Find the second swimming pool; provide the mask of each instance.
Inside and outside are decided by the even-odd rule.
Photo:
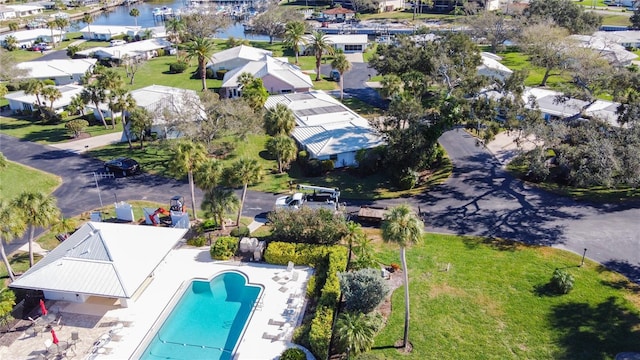
[[[193,280],[180,299],[160,327],[141,356],[141,359],[184,359],[188,360],[201,359],[213,359],[220,360],[231,359],[236,346],[243,333],[254,306],[263,289],[261,286],[247,284],[247,279],[242,273],[231,271],[219,274],[210,281]]]

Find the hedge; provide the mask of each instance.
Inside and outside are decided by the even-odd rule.
[[[334,252],[341,253],[344,258],[345,267],[346,265],[347,248],[337,245],[329,246],[299,243],[275,242],[270,242],[264,254],[265,261],[270,264],[287,265],[290,260],[296,264],[302,264],[317,268],[320,264],[325,262],[327,254]]]
[[[316,309],[316,313],[311,322],[311,327],[309,333],[309,342],[311,350],[318,359],[325,359],[328,357],[330,341],[331,341],[334,309],[328,307],[318,306]]]
[[[218,260],[227,260],[234,256],[238,249],[239,242],[238,238],[229,236],[225,236],[223,237],[219,237],[214,244],[210,247],[210,253],[212,258]]]

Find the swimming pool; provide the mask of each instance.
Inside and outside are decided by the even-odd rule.
[[[239,340],[252,313],[252,309],[263,289],[263,286],[247,284],[247,278],[244,274],[234,271],[228,271],[217,275],[209,281],[201,280],[192,280],[178,301],[157,331],[152,337],[149,344],[141,355],[141,359],[153,360],[158,359],[211,359],[222,360],[231,359]]]

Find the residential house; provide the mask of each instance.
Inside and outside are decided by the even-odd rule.
[[[12,8],[2,5],[0,5],[0,20],[6,20],[13,19],[17,17],[16,11]]]
[[[24,62],[17,64],[18,68],[28,71],[24,78],[33,78],[43,80],[50,79],[54,81],[56,85],[62,85],[74,83],[80,83],[83,75],[88,71],[92,71],[97,61],[96,59],[56,59],[45,61],[34,61]]]
[[[131,29],[127,31],[126,35],[131,39],[140,39],[146,37],[148,31],[151,36],[150,38],[167,38],[166,30],[165,26],[156,26],[154,27],[143,28],[137,29]]]
[[[37,99],[35,95],[28,95],[23,91],[18,91],[5,95],[5,97],[9,102],[9,108],[15,113],[26,111],[29,112],[34,110]],[[60,112],[71,103],[72,98],[81,93],[84,88],[80,85],[66,84],[68,85],[56,86],[63,97],[53,102],[53,111]],[[48,107],[50,104],[40,95],[40,101]]]
[[[335,168],[350,166],[357,166],[356,153],[362,149],[371,149],[383,145],[384,141],[378,132],[370,126],[369,122],[334,98],[322,91],[312,91],[304,93],[287,94],[270,96],[264,107],[270,109],[279,104],[284,104],[292,111],[296,119],[296,126],[291,134],[302,149],[306,150],[312,159],[323,160],[333,160]]]
[[[262,60],[250,62],[242,66],[225,73],[220,92],[221,96],[231,98],[241,96],[241,88],[238,79],[241,74],[248,73],[252,75],[256,78],[262,79],[264,86],[270,94],[280,94],[287,93],[306,92],[312,89],[313,85],[310,76],[302,72],[300,68],[284,60],[265,55]]]
[[[139,26],[126,26],[104,25],[91,25],[80,29],[83,38],[87,40],[98,40],[109,41],[113,38],[118,36],[122,36],[126,35],[128,31],[138,31],[142,28]]]
[[[346,8],[340,7],[336,7],[322,11],[322,21],[339,22],[344,22],[348,20],[353,19],[355,15],[355,11]]]
[[[25,5],[11,4],[6,6],[14,11],[17,17],[24,17],[41,14],[43,13],[44,7],[36,3],[30,3],[29,5]]]
[[[482,64],[477,67],[478,73],[479,75],[491,78],[502,82],[509,77],[510,77],[513,71],[504,65],[500,63],[501,57],[495,54],[490,53],[486,52],[481,52]]]
[[[183,237],[187,229],[159,227],[101,222],[88,222],[50,252],[11,284],[11,288],[34,290],[43,292],[45,299],[83,303],[96,299],[102,303],[107,299],[122,307],[128,307],[146,288],[149,282],[153,280],[154,272],[170,252]]]
[[[333,35],[327,34],[325,36],[328,42],[332,45],[335,50],[340,50],[346,53],[361,53],[365,51],[368,45],[368,38],[366,34],[347,34]],[[305,41],[299,44],[301,54],[305,54],[312,55],[312,49],[307,45],[311,43],[312,39],[310,35],[305,36]]]
[[[243,66],[252,61],[258,61],[264,58],[265,55],[272,55],[271,51],[266,50],[244,45],[241,45],[213,54],[211,62],[207,64],[207,68],[212,70],[214,73],[220,71],[228,71]]]
[[[608,40],[608,41],[616,43],[626,48],[631,48],[640,49],[640,30],[629,30],[627,31],[598,31],[594,33],[594,36]]]
[[[585,35],[571,35],[570,38],[576,40],[578,45],[582,47],[591,49],[598,52],[614,66],[627,66],[631,64],[633,60],[639,56],[626,50],[624,46],[607,38]]]
[[[0,35],[0,44],[4,45],[4,41],[8,36],[12,36],[16,39],[17,43],[16,45],[21,48],[28,48],[39,42],[45,42],[52,43],[54,38],[56,43],[60,42],[61,40],[65,39],[66,33],[58,29],[45,29],[35,29],[18,31],[7,33]]]
[[[81,56],[89,56],[97,58],[99,60],[103,60],[107,59],[115,61],[119,61],[126,56],[139,59],[147,60],[158,56],[158,50],[163,49],[169,51],[172,45],[169,41],[159,38],[154,38],[135,42],[127,43],[123,45],[106,47],[93,48],[77,52],[76,55]]]

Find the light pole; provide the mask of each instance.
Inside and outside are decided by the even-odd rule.
[[[584,250],[580,266],[581,268],[584,264],[585,256],[586,256],[587,248],[584,248]]]
[[[98,192],[101,209],[102,208],[104,207],[103,204],[101,196],[100,187],[99,189],[97,174],[94,172],[93,172],[95,184]]]

